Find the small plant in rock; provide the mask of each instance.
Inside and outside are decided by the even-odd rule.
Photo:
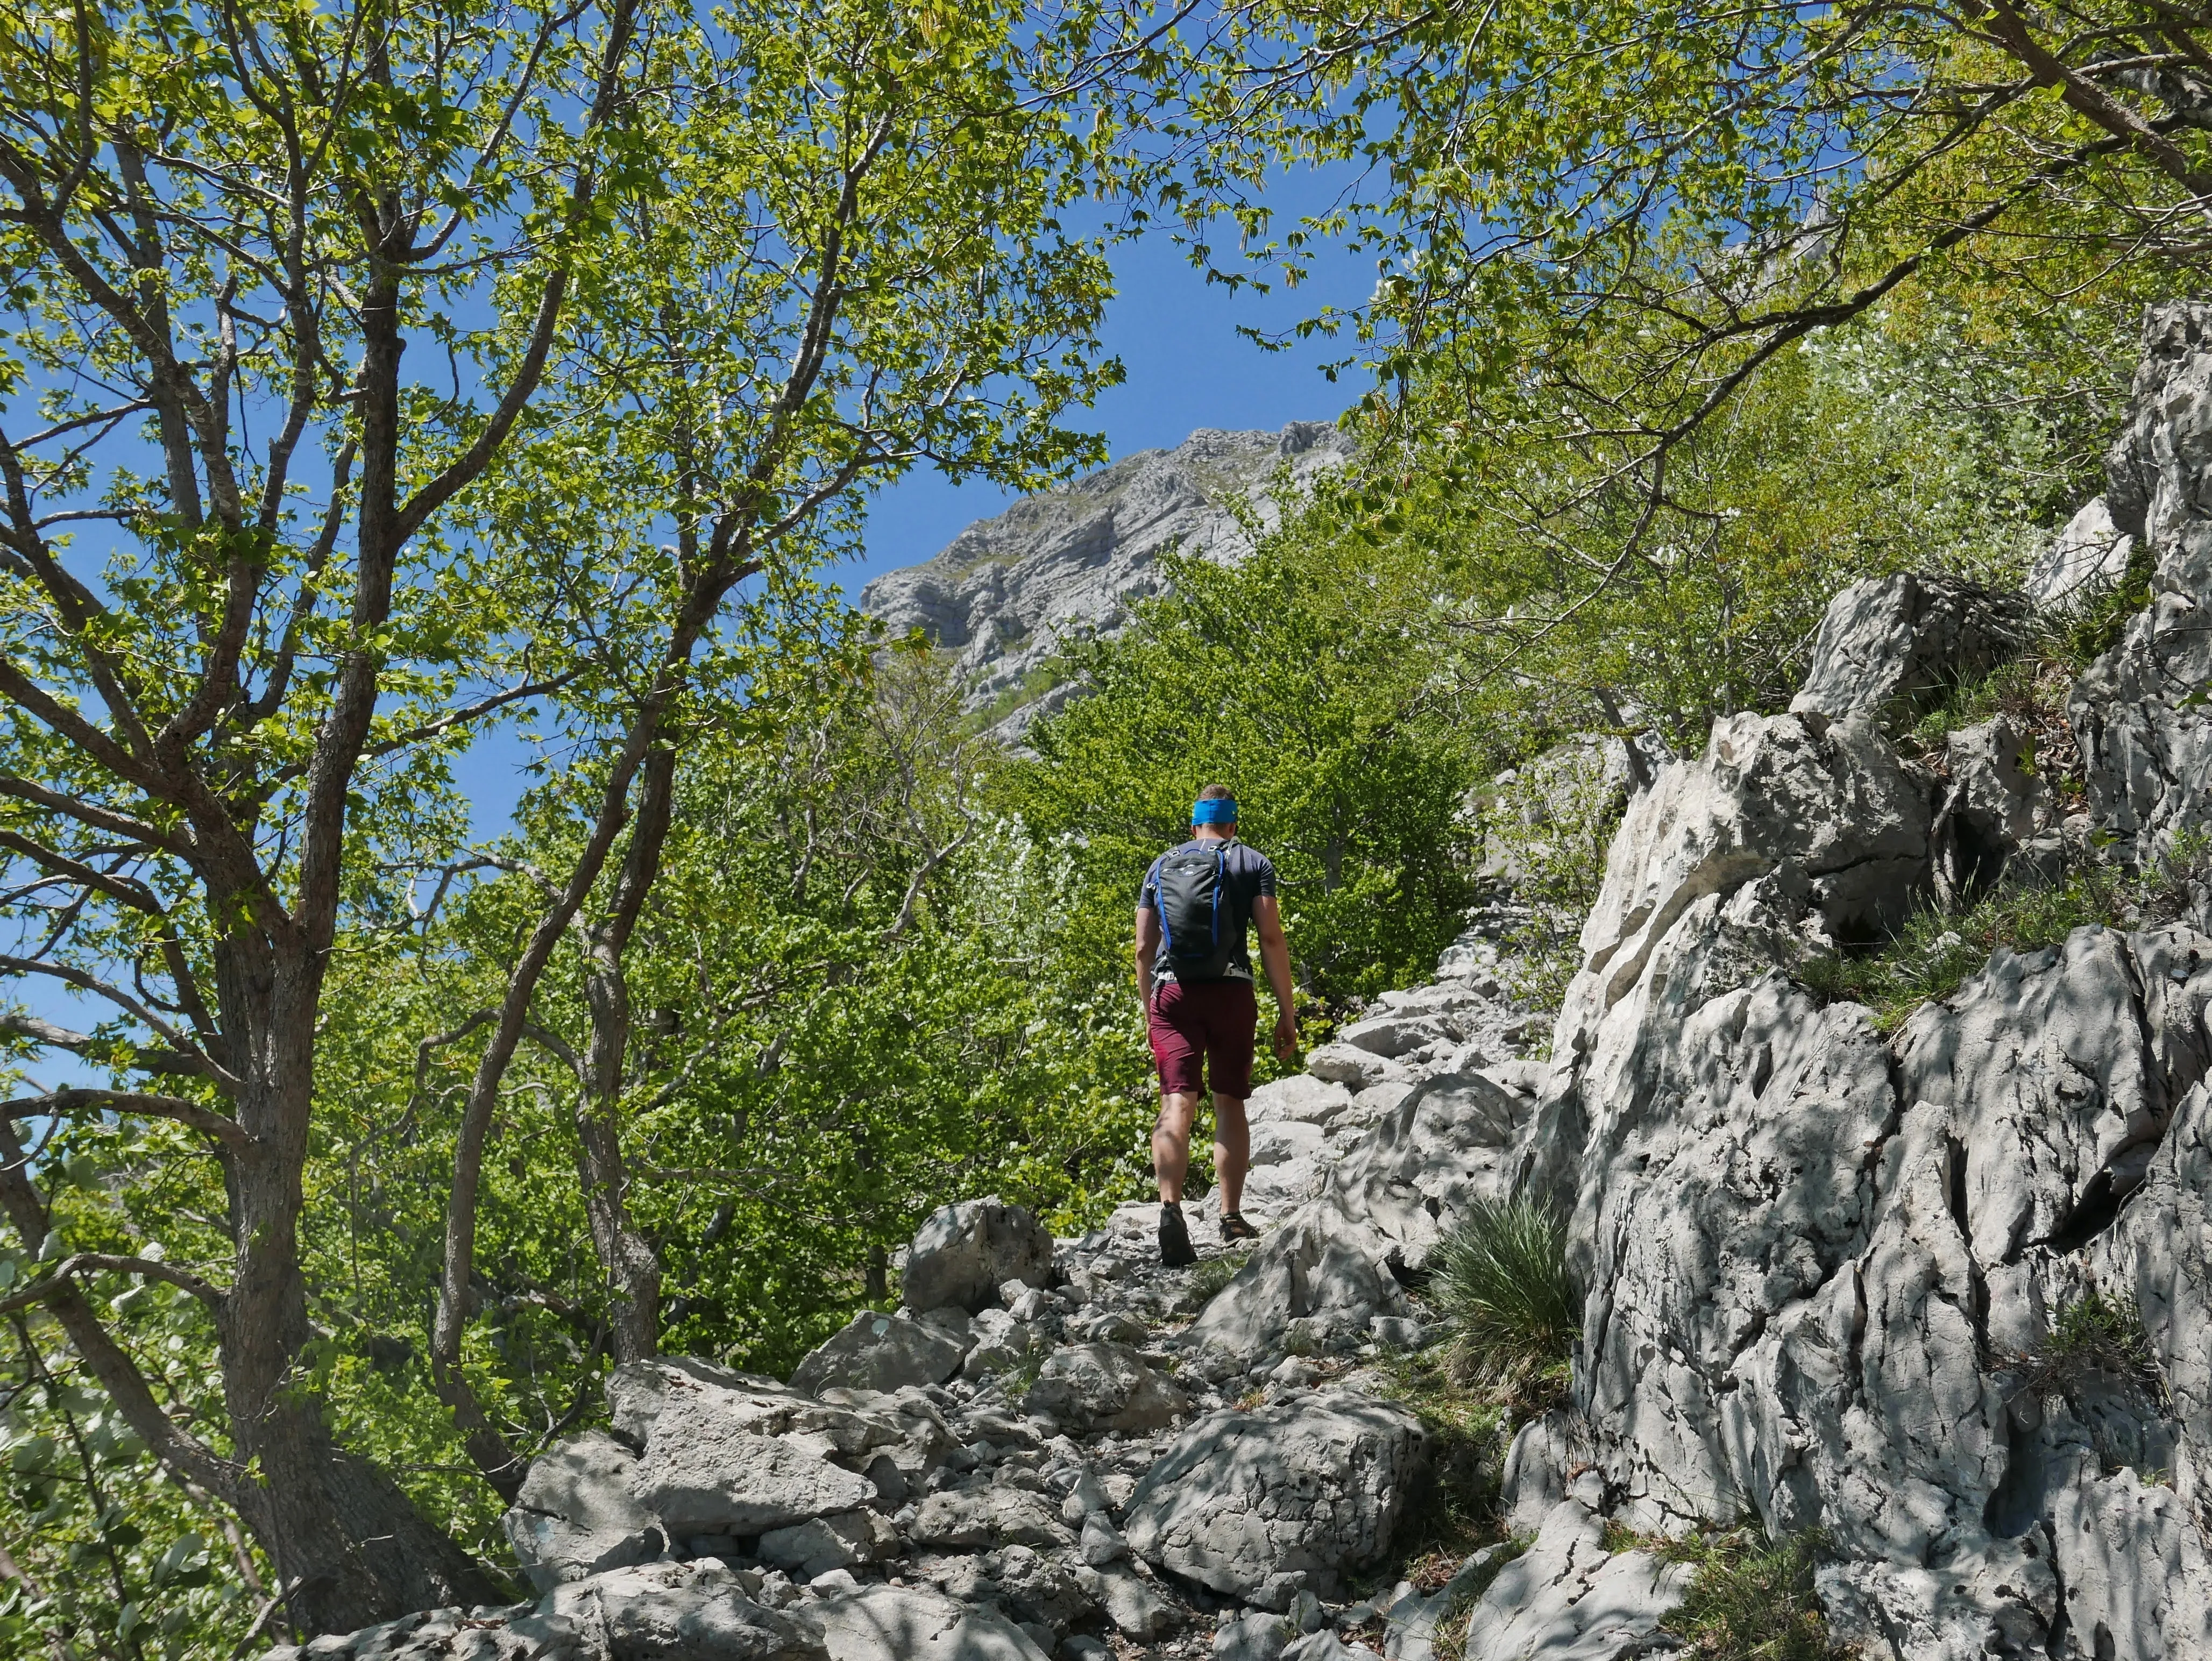
[[[2093,1291],[2061,1306],[2046,1340],[2025,1363],[2021,1373],[2024,1387],[2039,1394],[2075,1394],[2095,1378],[2140,1390],[2154,1403],[2164,1401],[2165,1385],[2147,1331],[2133,1299]]]
[[[1461,1379],[1489,1388],[1500,1402],[1527,1412],[1541,1412],[1564,1397],[1571,1379],[1571,1356],[1582,1328],[1583,1289],[1566,1262],[1565,1220],[1546,1208],[1525,1201],[1475,1202],[1431,1252],[1429,1298],[1458,1322],[1448,1351],[1452,1369]]]
[[[1224,1289],[1249,1261],[1252,1252],[1249,1246],[1201,1258],[1189,1271],[1189,1289],[1184,1302],[1192,1309],[1201,1307]]]
[[[1818,1531],[1808,1531],[1779,1542],[1769,1542],[1747,1529],[1667,1543],[1659,1551],[1669,1561],[1695,1565],[1682,1601],[1664,1622],[1668,1629],[1682,1640],[1686,1653],[1710,1661],[1848,1661],[1849,1653],[1832,1641],[1814,1588],[1814,1568],[1826,1542]]]

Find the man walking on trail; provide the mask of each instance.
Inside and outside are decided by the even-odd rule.
[[[1250,1148],[1244,1100],[1249,1095],[1257,1011],[1246,932],[1256,924],[1262,961],[1278,1009],[1273,1049],[1286,1059],[1297,1045],[1288,956],[1275,894],[1275,869],[1265,856],[1237,840],[1237,805],[1228,788],[1216,785],[1201,790],[1192,815],[1194,838],[1155,860],[1140,890],[1136,915],[1136,966],[1161,1084],[1162,1105],[1152,1140],[1160,1200],[1159,1240],[1163,1264],[1176,1268],[1196,1260],[1180,1204],[1194,1124],[1210,1072],[1215,1115],[1214,1161],[1221,1202],[1220,1234],[1224,1245],[1256,1235],[1239,1210]]]

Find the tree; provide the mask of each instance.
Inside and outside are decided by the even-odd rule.
[[[591,961],[616,964],[655,869],[685,700],[737,585],[802,571],[833,539],[853,490],[923,458],[1018,482],[1084,451],[1054,419],[1097,383],[1097,261],[1058,230],[1073,109],[1024,103],[1011,17],[977,18],[955,39],[939,18],[879,7],[798,6],[714,21],[615,0],[608,5],[496,14],[442,6],[19,11],[0,38],[0,262],[9,319],[0,374],[0,826],[16,942],[0,973],[79,990],[110,1011],[87,1031],[19,1006],[0,1020],[27,1053],[67,1052],[114,1074],[113,1087],[40,1088],[7,1105],[0,1199],[33,1275],[0,1307],[40,1307],[163,1467],[237,1513],[269,1558],[294,1627],[330,1630],[495,1590],[388,1478],[337,1444],[320,1397],[301,1240],[331,961],[406,921],[417,874],[453,871],[461,831],[446,762],[500,712],[560,694],[569,735],[595,761],[588,833],[509,964],[483,1052],[451,1182],[440,1355],[466,1319],[476,1173],[497,1091],[544,962],[584,911]],[[201,1160],[221,1173],[222,1262],[88,1248],[13,1125],[127,1121],[168,1156],[159,1183]],[[204,1312],[221,1367],[222,1413],[185,1422],[100,1301],[132,1282],[170,1286]],[[514,1470],[450,1365],[447,1397],[487,1470]],[[619,1167],[600,1167],[604,1220],[617,1269],[625,1253]],[[111,537],[102,565],[69,539]]]
[[[1200,130],[1221,135],[1193,161],[1180,204],[1194,224],[1231,211],[1249,247],[1298,273],[1324,239],[1341,235],[1376,255],[1382,278],[1367,308],[1309,320],[1359,336],[1377,377],[1367,409],[1396,439],[1454,427],[1463,461],[1496,447],[1564,458],[1528,512],[1569,544],[1583,568],[1544,621],[1606,590],[1660,543],[1680,545],[1698,528],[1675,494],[1675,469],[1692,436],[1809,336],[1929,294],[1964,303],[1980,328],[2049,326],[2085,300],[2121,305],[2187,278],[2212,199],[2212,13],[2162,3],[1995,4],[1963,9],[1869,3],[1548,6],[1533,3],[1296,7],[1255,0],[1222,9],[1185,54],[1185,100],[1156,128],[1176,146]],[[1267,207],[1255,188],[1287,157],[1341,165],[1356,174],[1340,206],[1268,238]],[[1610,548],[1577,542],[1590,518],[1620,521]]]

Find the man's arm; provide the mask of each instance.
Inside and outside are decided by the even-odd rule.
[[[1262,895],[1254,900],[1252,915],[1258,931],[1262,963],[1279,1009],[1272,1046],[1278,1058],[1288,1059],[1298,1047],[1287,944],[1281,924],[1278,902],[1274,895]]]
[[[1158,913],[1148,906],[1139,906],[1135,914],[1135,943],[1134,954],[1137,979],[1143,1001],[1148,1010],[1152,1000],[1155,964],[1160,941],[1160,929]]]

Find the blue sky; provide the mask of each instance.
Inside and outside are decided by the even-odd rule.
[[[1114,259],[1118,294],[1107,311],[1104,343],[1125,365],[1127,381],[1102,397],[1084,424],[1104,433],[1115,459],[1146,448],[1172,447],[1197,428],[1275,429],[1294,420],[1333,420],[1364,387],[1355,370],[1332,385],[1320,366],[1350,355],[1349,343],[1315,337],[1280,352],[1267,352],[1236,332],[1240,326],[1279,332],[1328,304],[1340,307],[1364,303],[1375,281],[1371,261],[1339,252],[1326,258],[1300,289],[1267,294],[1207,283],[1164,233],[1117,249]],[[915,474],[880,494],[870,508],[865,559],[838,569],[835,579],[850,596],[874,574],[927,560],[974,520],[1000,512],[1012,499],[988,484],[956,488],[933,472]]]

